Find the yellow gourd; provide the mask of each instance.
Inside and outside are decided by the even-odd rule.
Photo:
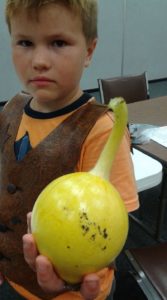
[[[116,257],[120,252],[126,240],[128,231],[128,216],[123,202],[117,190],[109,183],[108,179],[112,163],[122,138],[127,122],[127,108],[125,102],[122,98],[116,98],[111,100],[109,106],[113,111],[115,115],[115,122],[110,136],[95,167],[89,172],[78,172],[62,176],[50,183],[40,194],[33,208],[31,222],[32,232],[37,244],[40,253],[47,256],[53,264],[60,277],[69,283],[79,283],[82,279],[83,275],[97,271],[109,265]]]

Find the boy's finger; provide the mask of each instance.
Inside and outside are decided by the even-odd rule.
[[[30,211],[27,215],[27,232],[30,233],[31,233],[31,217],[32,213]]]
[[[4,280],[4,278],[1,272],[0,273],[0,286],[3,284]]]
[[[36,265],[37,277],[39,285],[47,292],[54,293],[59,293],[63,292],[64,288],[64,281],[61,280],[57,275],[52,265],[48,259],[45,256],[39,255],[36,260]]]
[[[36,258],[38,254],[38,252],[32,235],[30,234],[25,234],[23,237],[23,248],[24,256],[25,260],[31,268],[35,271],[35,264]]]
[[[90,274],[85,277],[81,287],[81,293],[83,296],[85,300],[91,300],[95,299],[98,295],[100,291],[100,282],[99,277],[95,274]]]

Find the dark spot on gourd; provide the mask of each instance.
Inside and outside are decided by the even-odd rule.
[[[103,236],[105,240],[108,236],[106,227],[103,231]]]
[[[101,235],[101,229],[99,225],[98,224],[98,228],[97,226],[99,234]]]
[[[98,224],[98,231],[101,236],[105,239],[108,237],[107,229],[105,228],[102,230],[100,226]]]
[[[99,225],[95,222],[90,221],[90,220],[86,212],[84,211],[80,213],[80,218],[81,228],[84,236],[85,235],[91,230],[89,229],[91,229],[95,228],[94,229],[95,233],[90,236],[90,238],[93,242],[95,240],[97,232],[101,237],[102,235],[102,238],[107,239],[108,237],[107,229],[105,227],[104,229]]]
[[[81,221],[83,219],[88,220],[88,217],[86,212],[82,212],[82,213],[80,216]]]
[[[101,250],[103,251],[107,249],[107,247],[105,245]]]
[[[96,236],[96,234],[92,234],[91,238],[90,238],[93,242],[95,240]]]
[[[81,227],[83,231],[84,236],[90,229],[89,226],[85,225],[82,225]]]

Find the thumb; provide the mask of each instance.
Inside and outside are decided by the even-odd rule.
[[[91,300],[95,299],[98,295],[100,291],[100,282],[99,277],[95,274],[90,274],[86,276],[85,277],[82,284],[81,289],[81,293],[83,296],[85,300]]]

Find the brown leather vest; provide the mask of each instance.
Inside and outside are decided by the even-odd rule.
[[[89,102],[77,110],[66,119],[41,142],[33,149],[28,152],[22,161],[16,161],[14,150],[14,143],[25,105],[30,98],[19,94],[12,99],[1,113],[0,118],[0,140],[1,158],[0,193],[0,271],[12,281],[21,285],[32,293],[43,299],[51,299],[53,295],[48,295],[41,289],[37,283],[35,274],[24,261],[22,246],[22,236],[27,232],[26,216],[28,212],[32,210],[33,205],[38,195],[46,185],[54,179],[65,174],[75,172],[76,165],[79,159],[82,145],[89,132],[99,117],[107,111],[107,107],[102,106],[94,102]]]

